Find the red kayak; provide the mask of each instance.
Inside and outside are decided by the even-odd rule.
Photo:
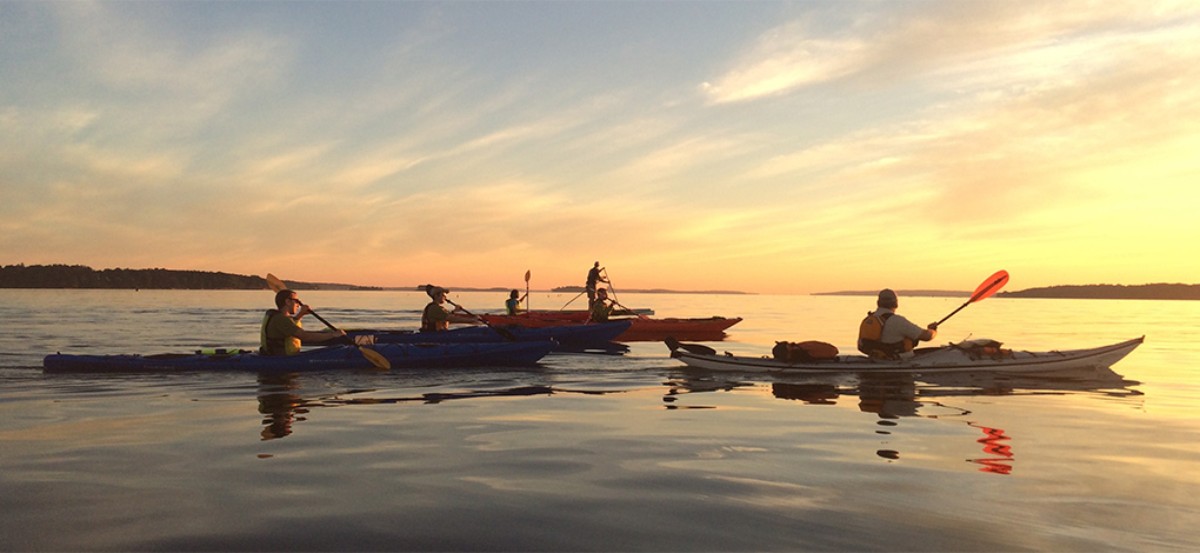
[[[614,339],[619,342],[640,341],[661,341],[669,337],[698,341],[720,341],[726,337],[725,330],[741,321],[741,318],[712,317],[708,318],[667,318],[630,317],[609,319],[630,321],[631,325],[627,330]],[[586,324],[586,316],[582,320],[572,311],[560,316],[555,316],[554,312],[544,311],[514,315],[500,315],[486,314],[481,316],[489,325],[498,326],[508,325],[538,328],[542,327]]]
[[[557,320],[563,319],[581,323],[587,322],[591,312],[582,309],[570,310],[562,309],[564,310],[537,310],[521,312],[520,316],[527,316],[531,318],[545,318]],[[655,314],[654,310],[649,308],[632,308],[628,309],[617,309],[613,311],[610,318],[616,318],[630,316],[651,316]]]

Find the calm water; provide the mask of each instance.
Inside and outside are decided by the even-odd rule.
[[[964,310],[943,325],[939,341],[986,337],[1029,350],[1092,347],[1146,334],[1146,343],[1106,374],[1083,380],[896,381],[701,373],[682,368],[660,343],[636,343],[627,356],[550,356],[535,368],[326,373],[266,378],[251,374],[42,375],[40,358],[50,352],[153,353],[256,344],[259,316],[271,299],[269,291],[0,291],[0,550],[399,550],[640,551],[691,550],[1074,551],[1194,551],[1200,549],[1199,427],[1195,413],[1200,387],[1200,302],[987,299]],[[619,295],[625,305],[656,308],[658,316],[744,316],[718,350],[757,355],[767,353],[774,340],[820,339],[852,351],[857,325],[873,297]],[[345,327],[414,328],[425,296],[406,292],[309,292],[301,295],[326,318]],[[964,300],[901,297],[901,311],[921,323],[940,319]],[[503,294],[457,293],[451,298],[476,312],[499,310]],[[534,293],[534,308],[559,308],[570,296]]]

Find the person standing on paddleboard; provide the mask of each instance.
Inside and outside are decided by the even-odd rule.
[[[303,343],[322,343],[345,336],[345,332],[341,330],[308,331],[302,328],[301,318],[312,312],[308,305],[301,302],[295,292],[289,289],[278,290],[275,299],[276,309],[270,309],[265,313],[262,323],[260,335],[260,353],[264,355],[292,355],[299,352]]]
[[[604,270],[600,265],[599,261],[595,261],[594,266],[588,271],[585,288],[588,298],[588,307],[590,311],[596,302],[597,294],[597,289],[598,283],[609,283],[609,280],[603,277],[600,272]]]

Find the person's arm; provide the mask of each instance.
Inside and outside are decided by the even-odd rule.
[[[937,333],[937,322],[933,323],[930,323],[926,328],[922,330],[918,339],[920,341],[932,341],[936,337]]]
[[[449,323],[470,324],[482,324],[482,321],[477,317],[455,311],[448,314],[447,319]]]
[[[329,329],[318,331],[312,331],[299,328],[295,331],[295,337],[300,339],[302,343],[321,343],[347,335],[344,330],[337,329]],[[301,309],[293,319],[298,323],[306,315],[313,313],[308,304],[301,304]]]
[[[301,329],[294,334],[304,343],[323,343],[346,335],[345,331],[340,329],[331,329],[319,331],[312,331]]]

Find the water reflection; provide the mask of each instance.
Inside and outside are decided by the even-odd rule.
[[[283,438],[292,434],[296,423],[305,421],[311,410],[317,408],[356,405],[376,405],[410,403],[435,404],[453,400],[523,396],[549,395],[564,392],[545,385],[528,385],[482,390],[469,390],[450,392],[427,392],[411,396],[381,397],[375,396],[376,389],[353,388],[334,394],[308,395],[303,393],[303,379],[313,376],[291,373],[279,374],[263,374],[258,376],[258,412],[263,416],[260,436],[263,441]]]
[[[980,429],[985,436],[975,440],[982,445],[983,452],[991,457],[969,459],[970,462],[981,465],[980,471],[984,472],[1007,475],[1011,473],[1014,457],[1011,446],[1007,442],[1011,439],[1003,429],[993,428],[980,425],[969,421],[967,425]]]
[[[1016,457],[1011,443],[1012,437],[998,425],[972,419],[973,413],[968,409],[954,405],[953,398],[987,395],[1095,394],[1139,401],[1143,393],[1131,387],[1141,383],[1125,379],[1108,368],[1100,369],[1088,368],[1077,371],[1057,372],[1051,375],[1008,375],[997,373],[903,374],[769,375],[780,380],[769,383],[773,397],[810,405],[837,405],[842,397],[856,399],[859,411],[877,416],[875,434],[890,436],[901,419],[908,417],[957,420],[983,433],[975,439],[981,453],[964,460],[978,466],[980,472],[1004,475],[1012,474]],[[683,369],[679,377],[667,382],[668,390],[663,399],[669,409],[698,408],[715,409],[715,406],[679,406],[677,400],[682,394],[723,391],[754,385],[764,377],[756,374],[743,379],[736,375]],[[876,451],[876,456],[890,460],[899,460],[903,451],[881,448]]]
[[[300,388],[295,374],[261,374],[258,378],[259,391],[258,396],[258,412],[266,417],[261,421],[265,425],[260,435],[263,441],[285,437],[292,434],[294,422],[306,420],[304,416],[309,412],[305,400],[295,392]]]

